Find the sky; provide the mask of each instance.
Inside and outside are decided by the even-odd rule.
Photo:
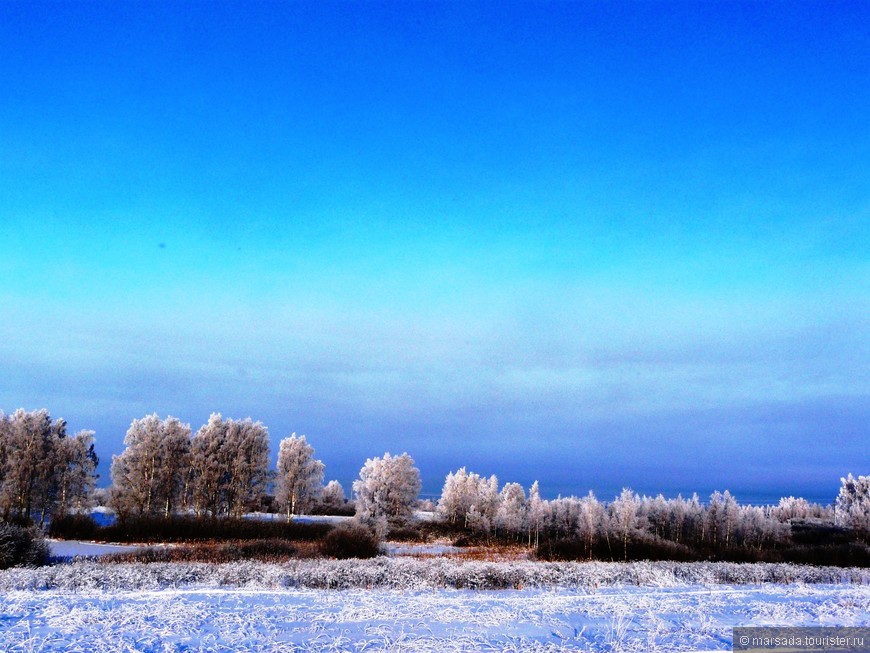
[[[761,501],[793,494],[833,502],[842,475],[870,473],[870,17],[867,3],[823,2],[104,2],[0,2],[0,410],[46,408],[75,430],[95,429],[103,485],[131,421],[147,414],[173,415],[199,429],[211,412],[263,421],[270,430],[274,458],[280,438],[304,433],[326,465],[326,475],[349,487],[366,458],[408,451],[421,469],[424,494],[439,494],[446,473],[461,467],[526,485],[539,478],[544,496],[595,493],[608,500],[624,486],[649,494],[730,489],[739,499]]]

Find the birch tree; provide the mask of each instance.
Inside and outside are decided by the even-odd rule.
[[[399,456],[392,456],[387,452],[383,458],[369,458],[361,469],[359,479],[354,482],[353,489],[357,496],[356,511],[359,518],[366,521],[384,518],[394,521],[403,521],[410,518],[421,488],[420,472],[414,465],[413,460],[406,452]]]
[[[95,471],[98,461],[94,448],[94,431],[79,431],[74,437],[59,440],[56,455],[56,504],[52,515],[61,517],[72,512],[80,512],[90,507],[90,497],[96,481]]]
[[[111,472],[113,483],[110,502],[120,515],[158,515],[169,516],[182,496],[183,486],[190,460],[190,426],[171,416],[162,421],[156,413],[131,422],[124,441],[126,447],[123,453],[113,457]]]
[[[45,409],[27,412],[20,408],[5,422],[4,450],[2,482],[0,489],[0,507],[5,520],[15,517],[29,522],[33,514],[42,507],[43,514],[50,503],[52,479],[54,468],[54,441],[65,437],[66,423],[62,420],[53,421]]]
[[[295,433],[280,442],[277,466],[277,486],[276,499],[278,503],[286,512],[288,522],[295,515],[309,508],[313,502],[321,494],[325,465],[314,457],[315,450],[306,440],[304,435],[297,437]]]
[[[190,473],[188,494],[190,502],[198,515],[226,515],[239,516],[246,510],[254,507],[264,492],[269,479],[268,462],[269,448],[268,431],[262,423],[253,421],[249,418],[243,420],[223,419],[219,413],[213,413],[206,424],[202,426],[191,440]]]

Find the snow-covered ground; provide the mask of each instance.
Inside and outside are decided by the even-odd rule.
[[[384,549],[389,556],[437,556],[449,554],[461,553],[463,548],[452,545],[446,542],[426,543],[393,542],[389,541],[384,544]]]
[[[734,563],[575,563],[487,562],[401,556],[364,560],[293,560],[285,562],[110,564],[79,562],[35,569],[11,569],[0,572],[0,651],[243,651],[695,651],[731,650],[731,629],[736,625],[870,626],[870,570]],[[506,587],[497,591],[469,588]]]
[[[731,649],[731,629],[737,625],[870,625],[870,587],[858,585],[796,585],[695,585],[676,587],[613,587],[586,589],[472,591],[451,589],[420,591],[376,590],[272,590],[194,587],[153,591],[77,590],[10,591],[0,596],[0,650],[5,651],[351,651],[678,651],[719,651]]]
[[[354,518],[349,516],[329,515],[295,515],[292,520],[296,523],[306,523],[304,524],[316,523],[339,524],[346,521],[350,521]],[[274,521],[287,522],[286,514],[275,513],[251,512],[244,515],[243,518],[248,519],[264,521]]]
[[[47,539],[51,557],[58,559],[70,559],[78,557],[95,557],[110,554],[130,552],[144,547],[140,545],[108,544],[74,540],[67,540]]]

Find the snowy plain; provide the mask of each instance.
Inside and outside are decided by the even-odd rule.
[[[354,651],[716,651],[731,650],[731,628],[740,625],[870,625],[870,588],[858,586],[802,585],[732,586],[711,586],[602,588],[596,591],[568,590],[436,590],[407,592],[395,590],[258,590],[238,588],[190,588],[149,591],[13,591],[0,598],[0,650],[7,651]]]
[[[380,558],[368,561],[297,561],[289,565],[268,563],[112,565],[82,562],[39,569],[14,569],[0,573],[0,651],[144,651],[415,651],[426,652],[485,651],[730,651],[734,625],[870,626],[870,582],[867,571],[773,565],[618,563],[498,563],[460,562],[441,559]],[[467,589],[504,576],[520,588],[495,590]]]

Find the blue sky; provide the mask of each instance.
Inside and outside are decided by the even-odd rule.
[[[0,4],[0,356],[0,408],[47,408],[77,428],[96,429],[100,456],[108,463],[131,420],[154,411],[201,425],[211,411],[263,420],[276,442],[292,432],[306,433],[333,477],[348,485],[369,456],[408,451],[422,468],[425,492],[438,492],[446,472],[461,465],[528,485],[537,477],[548,496],[595,490],[607,499],[625,484],[645,492],[731,491],[753,497],[802,494],[832,500],[842,474],[870,472],[870,121],[870,9],[863,3],[359,3],[8,3]]]

